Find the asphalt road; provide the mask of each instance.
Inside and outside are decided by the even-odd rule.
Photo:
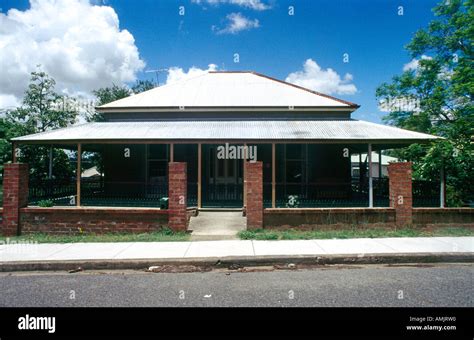
[[[137,271],[61,273],[0,273],[0,306],[30,307],[37,306],[47,307],[62,306],[243,306],[374,306],[451,307],[464,306],[473,307],[473,272],[474,264],[436,264],[388,267],[383,265],[349,266],[334,266],[314,269],[283,270],[248,272],[232,272],[221,270],[209,272],[181,273],[150,273]]]

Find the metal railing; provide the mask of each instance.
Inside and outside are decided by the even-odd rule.
[[[413,205],[413,207],[440,207],[440,181],[434,181],[414,179],[412,181]]]
[[[149,183],[137,181],[132,182],[116,181],[104,181],[103,178],[81,179],[81,206],[112,206],[135,207],[160,207],[160,199],[168,196],[168,183]],[[75,206],[77,198],[76,187],[76,181],[73,179],[67,181],[48,180],[30,182],[29,189],[29,205],[51,204],[55,206]]]
[[[276,191],[276,208],[296,207],[368,207],[369,201],[368,197],[369,193],[368,178],[361,181],[358,178],[354,178],[349,182],[331,182],[309,183],[276,183],[275,187]],[[375,207],[389,207],[389,197],[388,178],[373,178],[374,204]],[[264,207],[271,207],[272,187],[271,183],[267,182],[263,184],[264,200]]]
[[[237,207],[241,208],[243,204],[243,184],[233,183],[227,183],[225,184],[207,184],[203,190],[203,201],[202,203],[204,207]]]

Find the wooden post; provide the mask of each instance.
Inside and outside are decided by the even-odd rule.
[[[373,187],[372,168],[372,144],[368,144],[368,164],[369,188],[369,208],[373,208]]]
[[[77,146],[77,160],[76,179],[76,191],[77,195],[76,200],[76,206],[80,208],[81,202],[81,167],[82,149],[82,145],[79,143]]]
[[[170,143],[170,162],[174,162],[174,143]]]
[[[274,143],[272,143],[272,208],[275,208],[276,206],[276,144]]]
[[[197,193],[197,205],[199,209],[202,207],[202,182],[202,144],[198,142],[198,174]]]

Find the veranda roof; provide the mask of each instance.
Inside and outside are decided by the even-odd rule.
[[[14,138],[14,142],[26,144],[36,143],[55,144],[85,143],[130,142],[171,141],[181,142],[192,141],[220,141],[248,141],[262,142],[284,141],[374,143],[383,144],[407,144],[423,142],[440,138],[435,136],[411,131],[389,126],[351,119],[345,120],[218,120],[143,121],[88,123],[31,135]]]
[[[294,108],[333,109],[337,108],[351,110],[358,108],[356,104],[314,91],[251,71],[211,71],[204,74],[162,86],[97,107],[97,111],[108,112],[142,110],[157,110],[155,111],[186,108],[188,112],[198,108],[229,110],[251,108],[255,109],[270,108]]]

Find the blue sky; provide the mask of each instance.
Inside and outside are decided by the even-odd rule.
[[[384,113],[379,111],[375,99],[375,89],[381,83],[402,72],[403,66],[412,60],[404,48],[415,31],[426,26],[433,18],[432,9],[438,2],[429,0],[380,0],[256,1],[267,7],[254,9],[225,1],[219,4],[210,4],[205,0],[197,1],[115,0],[97,1],[93,4],[111,6],[118,16],[120,30],[126,30],[132,34],[141,60],[147,64],[134,71],[139,79],[154,79],[155,74],[144,72],[150,69],[175,67],[182,68],[185,73],[192,66],[206,70],[209,64],[216,64],[218,69],[233,70],[252,70],[284,80],[293,72],[302,71],[305,60],[312,59],[325,73],[330,67],[343,79],[346,74],[352,75],[341,83],[354,85],[357,90],[352,94],[335,92],[331,95],[362,105],[352,117],[360,119],[379,122]],[[225,30],[229,22],[228,16],[233,13],[250,23],[248,29],[232,32]],[[13,8],[25,11],[30,7],[29,1],[2,1],[2,14]],[[288,14],[289,6],[294,6],[294,16]],[[179,15],[180,6],[184,6],[185,15]],[[239,54],[239,63],[234,62],[234,53]],[[345,52],[349,56],[349,63],[343,60]],[[160,81],[165,82],[166,73],[162,73]],[[399,6],[403,6],[403,15],[399,15]]]

